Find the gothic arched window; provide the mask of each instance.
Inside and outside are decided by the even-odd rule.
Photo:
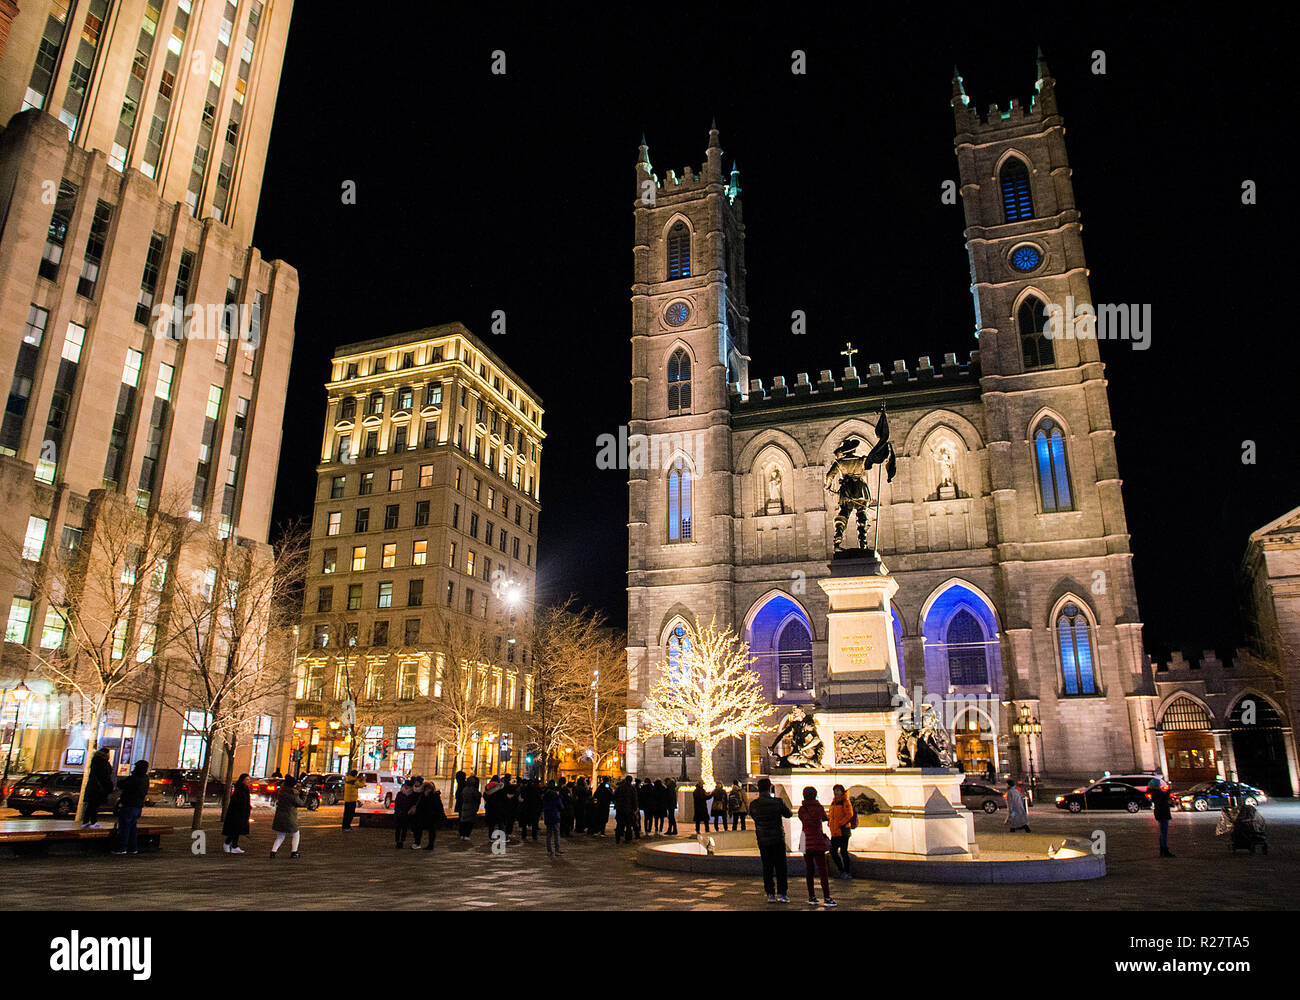
[[[954,615],[948,626],[945,638],[947,650],[950,682],[952,686],[988,685],[988,674],[984,633],[974,615],[963,608]]]
[[[1046,307],[1042,301],[1031,294],[1022,302],[1017,315],[1017,325],[1022,344],[1025,370],[1054,365],[1054,348],[1052,340],[1046,336],[1048,325],[1048,315]]]
[[[684,348],[678,348],[669,358],[667,369],[668,410],[672,412],[688,411],[691,407],[691,358]]]
[[[690,251],[690,230],[683,221],[679,220],[670,228],[667,239],[667,278],[670,280],[690,276],[691,272]]]
[[[1089,622],[1075,603],[1067,603],[1057,617],[1056,627],[1061,657],[1065,695],[1088,695],[1096,693]]]
[[[668,492],[668,539],[673,542],[691,540],[692,501],[691,492],[691,474],[683,459],[677,458],[670,468],[667,480]]]
[[[1044,513],[1074,510],[1072,501],[1063,429],[1052,418],[1043,418],[1034,434],[1034,449]]]
[[[813,686],[813,670],[811,638],[807,629],[801,621],[791,618],[781,630],[778,640],[778,686],[782,691],[811,690]]]
[[[1004,164],[1000,173],[1000,183],[1005,221],[1010,222],[1034,217],[1029,174],[1024,162],[1015,157],[1010,157]]]
[[[685,626],[679,621],[670,631],[668,641],[668,668],[670,683],[676,685],[687,678],[689,668],[687,657],[691,647],[689,635]]]

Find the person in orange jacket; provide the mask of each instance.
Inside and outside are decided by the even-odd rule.
[[[837,869],[837,877],[843,879],[851,879],[851,859],[848,848],[848,844],[851,833],[856,824],[856,816],[854,808],[843,785],[837,784],[833,786],[833,798],[828,811],[829,819],[828,823],[831,833],[831,857]]]

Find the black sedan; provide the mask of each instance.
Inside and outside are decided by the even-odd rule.
[[[1149,793],[1132,785],[1116,781],[1104,780],[1057,797],[1056,802],[1057,807],[1075,813],[1086,811],[1123,809],[1130,813],[1135,813],[1152,807]]]
[[[146,801],[148,805],[160,803],[181,808],[187,807],[197,799],[203,779],[202,771],[198,769],[160,769],[149,772],[149,786]],[[206,797],[210,802],[222,799],[225,784],[209,775],[206,787]]]
[[[335,773],[327,774],[314,773],[306,775],[299,779],[298,788],[301,793],[306,795],[309,810],[314,810],[322,804],[330,807],[343,799],[343,775]]]
[[[44,771],[30,774],[17,783],[7,802],[23,816],[29,816],[38,811],[47,811],[61,819],[72,818],[76,813],[82,780],[82,771]],[[106,812],[112,812],[116,809],[118,794],[115,789],[101,808]]]
[[[1255,806],[1268,801],[1266,794],[1258,788],[1242,783],[1223,780],[1216,780],[1199,783],[1180,793],[1176,793],[1173,797],[1181,809],[1195,811],[1219,810],[1232,805],[1248,805]]]

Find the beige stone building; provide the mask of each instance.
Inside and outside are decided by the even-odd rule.
[[[10,28],[0,70],[0,189],[0,371],[13,373],[0,433],[0,533],[28,540],[33,563],[95,537],[94,512],[100,504],[155,505],[165,496],[183,496],[201,529],[256,547],[267,542],[298,291],[297,272],[249,247],[292,2],[288,0],[240,0],[236,2],[49,0],[23,3]],[[29,647],[59,648],[46,604],[21,586],[22,566],[0,565],[0,587],[7,624],[0,697],[4,744],[22,768],[69,764],[65,751],[81,739],[81,719],[40,676],[30,673]],[[141,756],[164,768],[194,761],[194,740],[179,716],[148,702],[111,703],[102,736],[120,769]],[[281,723],[269,710],[255,736],[236,766],[271,766]],[[18,711],[8,690],[24,678],[37,694]]]
[[[967,770],[1040,775],[1055,780],[1158,765],[1151,668],[1145,656],[1104,369],[1096,338],[1046,336],[1049,305],[1092,302],[1060,111],[1048,67],[1040,61],[1035,98],[978,116],[957,77],[952,101],[979,350],[965,357],[863,365],[851,346],[842,372],[787,370],[749,355],[744,223],[738,173],[725,171],[718,133],[712,130],[703,167],[658,177],[643,144],[635,170],[631,439],[650,442],[641,460],[629,455],[629,771],[653,776],[678,770],[661,739],[637,740],[638,711],[661,663],[675,658],[683,626],[694,616],[728,622],[749,642],[769,698],[780,708],[814,704],[826,661],[827,601],[816,580],[829,575],[835,519],[822,478],[836,448],[851,436],[873,446],[878,410],[885,405],[897,456],[897,479],[884,485],[878,547],[899,584],[892,615],[905,686],[936,704]],[[756,735],[719,749],[715,767],[724,778],[767,770],[765,743]],[[1041,736],[1015,736],[1010,727],[1024,709],[1042,723]],[[773,372],[766,385],[754,369]]]
[[[342,771],[349,767],[385,767],[409,774],[448,777],[459,768],[481,774],[522,771],[533,695],[530,649],[537,558],[543,411],[540,398],[481,340],[458,322],[339,347],[332,363],[313,517],[311,555],[297,663],[296,763],[305,771]],[[463,676],[471,709],[459,710],[475,722],[461,760],[446,712],[456,698],[452,676]],[[446,642],[446,625],[469,628],[474,642]],[[450,660],[468,661],[468,672],[455,675]],[[359,747],[352,747],[348,716],[354,716]]]

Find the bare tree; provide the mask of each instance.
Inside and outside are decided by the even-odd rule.
[[[573,596],[561,604],[546,608],[535,624],[533,644],[534,716],[529,731],[550,762],[559,758],[561,747],[577,744],[591,752],[593,782],[605,756],[617,749],[617,735],[626,704],[627,676],[625,636],[611,628],[602,614],[585,607],[578,610]]]
[[[581,688],[582,696],[578,704],[578,726],[581,742],[587,743],[592,755],[592,783],[596,782],[601,761],[618,749],[618,729],[626,718],[626,700],[628,685],[628,675],[625,634],[603,624],[603,618],[593,615],[591,620],[597,621],[596,632],[575,664],[580,670],[582,680],[591,679]]]
[[[156,651],[167,648],[175,637],[169,630],[167,607],[168,574],[200,527],[188,517],[188,497],[165,497],[145,509],[117,494],[94,490],[90,496],[80,543],[74,548],[44,544],[39,552],[32,540],[4,538],[4,557],[15,567],[18,579],[28,587],[35,606],[45,605],[51,614],[37,641],[26,644],[33,667],[53,680],[60,691],[77,699],[87,720],[85,748],[88,761],[98,748],[98,733],[111,697],[140,697]],[[90,766],[84,767],[77,816],[84,817]]]
[[[453,749],[452,770],[464,767],[473,734],[491,726],[495,711],[488,703],[486,686],[478,681],[481,672],[489,670],[493,660],[486,633],[474,627],[473,623],[458,616],[433,612],[433,696],[429,701],[430,719]]]
[[[686,642],[675,666],[661,660],[659,677],[644,704],[640,739],[669,735],[698,741],[701,753],[701,781],[707,788],[714,783],[712,753],[723,740],[763,730],[772,707],[765,701],[761,681],[751,668],[752,658],[747,644],[730,627],[717,625],[715,620],[705,627],[697,620],[687,628]]]
[[[550,778],[557,769],[562,750],[578,740],[582,721],[580,707],[590,681],[590,675],[584,680],[575,664],[586,644],[596,634],[595,616],[574,611],[576,597],[570,596],[563,604],[548,606],[538,617],[534,627],[532,646],[534,695],[533,699],[534,711],[528,724],[528,736],[538,746],[544,761],[544,777]]]
[[[288,664],[272,652],[275,637],[292,627],[291,605],[276,597],[299,588],[306,572],[309,535],[297,524],[283,533],[274,546],[210,533],[185,553],[169,592],[169,616],[174,641],[169,649],[169,682],[160,689],[161,702],[184,719],[201,719],[191,730],[198,733],[203,744],[200,791],[194,802],[192,829],[200,828],[214,752],[220,749],[224,763],[222,808],[224,812],[239,733],[251,731],[270,698],[281,694],[290,681]]]
[[[309,690],[307,700],[318,703],[321,715],[338,719],[348,732],[349,767],[363,768],[364,735],[375,727],[382,727],[396,717],[399,710],[392,700],[382,696],[376,674],[382,674],[386,685],[389,662],[394,651],[387,643],[373,644],[373,630],[368,643],[363,644],[356,622],[346,621],[348,614],[335,613],[328,621],[328,631],[334,651],[333,683],[322,690],[318,698]]]

